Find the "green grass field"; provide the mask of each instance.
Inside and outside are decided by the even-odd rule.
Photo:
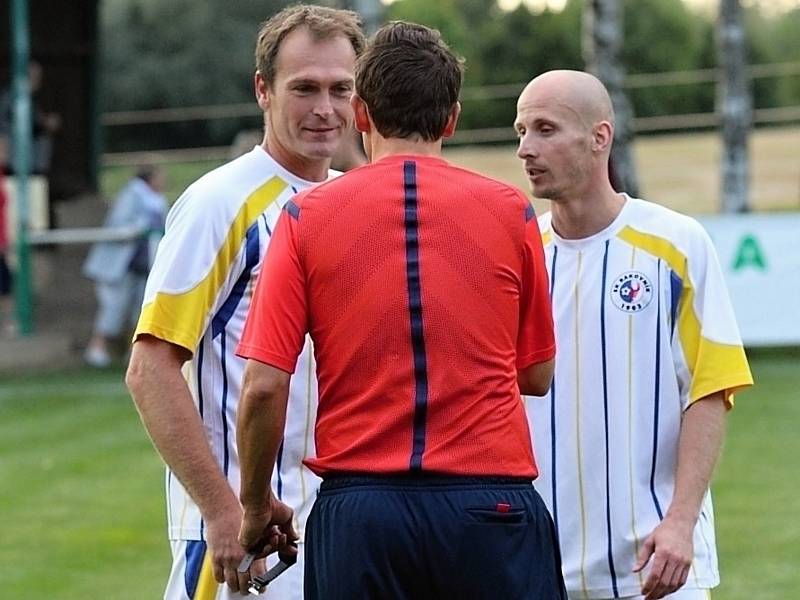
[[[76,371],[0,379],[0,588],[5,599],[38,595],[65,600],[93,598],[141,600],[160,597],[168,566],[168,548],[164,533],[163,474],[161,464],[144,433],[122,383],[122,372]],[[800,438],[795,434],[800,417],[800,350],[752,353],[751,360],[758,387],[740,395],[730,420],[725,452],[714,484],[718,537],[723,583],[713,595],[714,600],[784,600],[795,597],[800,587],[800,573],[796,568],[797,549],[800,545],[800,496],[796,492],[796,457],[800,451]]]

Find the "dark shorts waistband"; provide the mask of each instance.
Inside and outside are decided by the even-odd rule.
[[[320,487],[321,492],[333,491],[354,488],[381,488],[385,489],[396,488],[410,489],[419,488],[429,489],[462,488],[491,488],[498,487],[523,489],[532,486],[532,479],[525,477],[491,476],[463,476],[421,473],[417,474],[392,474],[382,475],[342,474],[326,475]]]

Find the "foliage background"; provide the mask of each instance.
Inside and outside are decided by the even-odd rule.
[[[253,49],[259,24],[287,3],[279,1],[173,0],[106,0],[101,4],[102,112],[110,111],[253,102],[253,117],[246,118],[110,128],[105,141],[107,151],[150,150],[159,148],[226,145],[240,129],[259,129],[261,124],[252,91]],[[552,68],[583,68],[580,43],[582,0],[568,0],[563,11],[534,12],[524,3],[508,13],[500,9],[495,0],[399,0],[385,8],[385,18],[417,21],[440,29],[446,41],[467,60],[465,86],[524,83],[537,74]],[[691,7],[680,0],[625,0],[625,41],[623,57],[628,74],[711,68],[715,65],[714,14]],[[800,7],[784,13],[764,12],[757,3],[748,5],[746,17],[750,63],[800,61]],[[637,117],[713,111],[714,85],[704,84],[662,86],[632,90],[631,97]],[[515,99],[466,101],[459,128],[508,127],[513,120]],[[755,80],[754,84],[754,106],[761,107],[800,105],[800,75]]]

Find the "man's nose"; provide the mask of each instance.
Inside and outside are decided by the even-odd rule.
[[[516,155],[521,159],[524,159],[528,157],[532,157],[536,155],[536,151],[535,146],[531,137],[527,134],[523,134],[519,139],[519,143]]]
[[[314,114],[323,118],[328,118],[334,113],[330,95],[327,91],[322,91],[319,96],[318,100],[315,104],[314,110]]]

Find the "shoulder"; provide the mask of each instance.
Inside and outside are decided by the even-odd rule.
[[[630,206],[626,207],[625,225],[617,235],[632,244],[668,260],[672,264],[676,266],[682,263],[693,263],[704,264],[709,256],[715,253],[711,239],[701,224],[693,218],[657,204],[638,199],[629,199]]]
[[[468,184],[475,189],[500,195],[502,197],[506,197],[511,201],[520,206],[526,206],[530,204],[529,200],[523,192],[518,188],[508,183],[451,163],[447,163],[447,169],[449,173],[451,184],[460,185],[461,183]]]
[[[707,234],[704,228],[695,218],[678,212],[656,203],[630,197],[628,201],[630,203],[626,223],[630,227],[643,232],[652,234],[679,245],[708,238]]]
[[[282,194],[291,191],[291,185],[264,153],[259,154],[254,150],[206,173],[187,188],[174,204],[170,213],[170,221],[180,218],[195,220],[221,220],[221,224],[225,224],[239,213],[244,204],[253,202],[263,209],[262,205],[267,204]]]

